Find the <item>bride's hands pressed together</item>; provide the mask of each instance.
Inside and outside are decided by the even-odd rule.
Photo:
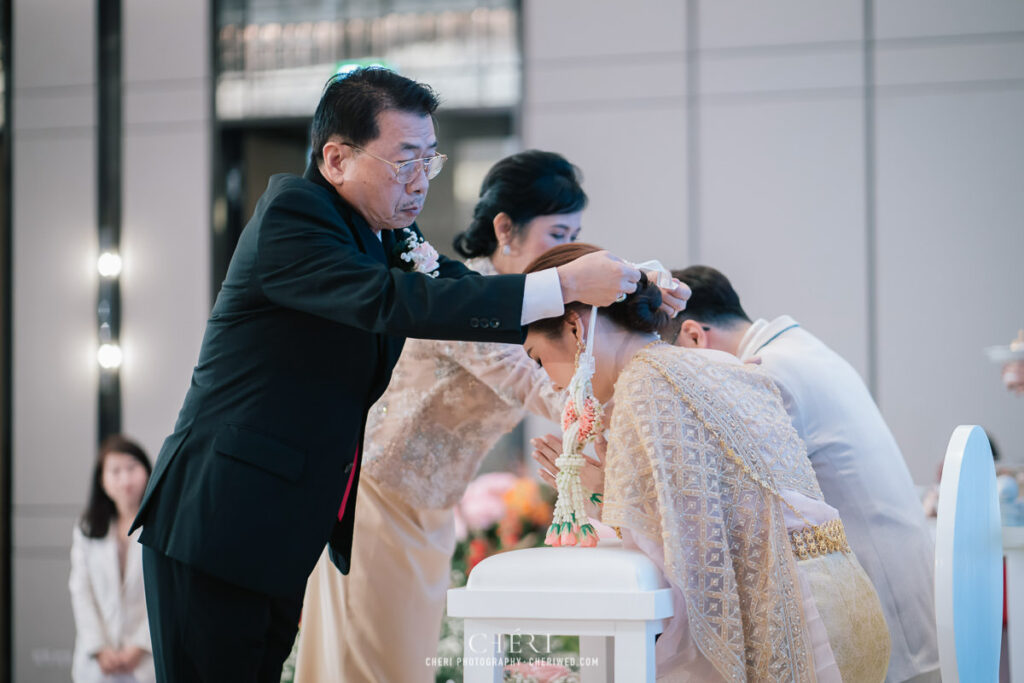
[[[531,439],[531,444],[535,447],[531,457],[541,466],[539,473],[541,478],[552,487],[556,487],[555,477],[560,470],[555,465],[555,461],[562,453],[562,439],[558,436],[549,434],[543,437]],[[588,492],[603,494],[604,490],[604,470],[607,442],[602,435],[595,442],[596,459],[584,454],[585,464],[580,474],[581,483]]]

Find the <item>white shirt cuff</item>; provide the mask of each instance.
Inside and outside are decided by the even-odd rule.
[[[564,312],[560,280],[556,268],[551,268],[542,271],[531,273],[526,275],[524,291],[521,324],[525,325],[539,320],[561,316]]]

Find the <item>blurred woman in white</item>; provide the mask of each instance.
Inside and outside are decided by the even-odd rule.
[[[69,587],[76,626],[76,640],[71,677],[75,683],[151,683],[155,680],[144,592],[140,546],[135,535],[128,536],[127,531],[136,514],[152,468],[148,457],[139,445],[120,435],[113,435],[103,442],[94,468],[88,505],[73,533]]]

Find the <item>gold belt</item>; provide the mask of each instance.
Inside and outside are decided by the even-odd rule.
[[[843,525],[840,519],[834,519],[819,525],[810,526],[790,532],[793,551],[799,561],[827,555],[836,552],[850,552],[850,547],[848,543]]]

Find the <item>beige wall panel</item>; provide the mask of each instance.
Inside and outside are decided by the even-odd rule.
[[[957,424],[978,424],[990,431],[1008,461],[1024,462],[1024,424],[1021,400],[1003,389],[998,367],[990,364],[981,350],[988,345],[1008,343],[1024,322],[1024,268],[1020,267],[1024,246],[1024,129],[1024,90],[953,92],[883,98],[878,103],[879,388],[881,405],[918,481],[933,481],[949,437]]]
[[[717,267],[730,276],[750,316],[770,318],[789,313],[849,360],[863,376],[867,370],[868,354],[864,188],[864,150],[862,102],[855,98],[759,102],[704,107],[701,117],[700,237],[702,262]]]

